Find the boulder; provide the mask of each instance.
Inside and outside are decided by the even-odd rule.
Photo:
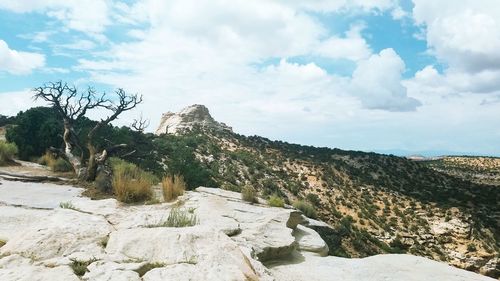
[[[305,280],[314,281],[327,281],[332,280],[355,281],[397,281],[401,280],[410,281],[436,280],[457,281],[493,281],[493,279],[471,272],[455,268],[443,263],[420,257],[409,255],[380,255],[359,259],[348,259],[330,256],[326,257],[321,257],[303,251],[301,254],[296,255],[294,260],[283,261],[268,265],[276,280],[299,281]]]
[[[33,226],[9,240],[6,245],[0,248],[0,255],[6,255],[17,254],[37,260],[59,259],[78,252],[87,254],[87,256],[99,256],[103,251],[100,245],[101,240],[107,236],[113,229],[105,219],[101,216],[92,215],[72,210],[63,209],[59,209],[51,212],[44,217],[40,218],[39,223]]]
[[[200,276],[205,276],[205,280],[213,280],[209,276],[220,278],[214,280],[258,280],[260,274],[254,270],[247,258],[233,241],[223,233],[214,229],[203,226],[192,226],[194,227],[174,228],[163,227],[155,228],[139,228],[119,230],[111,234],[105,252],[116,262],[138,261],[143,262],[164,264],[171,267],[151,274],[161,275],[170,270],[177,272],[174,265],[182,264],[187,265],[196,265],[196,271],[192,270],[187,272],[195,272]]]
[[[326,243],[320,236],[317,232],[311,229],[301,225],[298,225],[296,229],[292,232],[295,238],[299,249],[303,251],[313,252],[318,254],[321,256],[327,256],[329,251],[328,245]]]
[[[18,255],[12,255],[1,259],[0,260],[0,280],[5,281],[15,280],[18,281],[44,281],[48,280],[55,281],[79,281],[79,279],[68,266],[62,266],[48,267],[41,265],[34,265],[31,260]]]

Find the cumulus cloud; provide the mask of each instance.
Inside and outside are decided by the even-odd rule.
[[[448,66],[442,74],[442,78],[453,90],[470,92],[485,93],[496,91],[500,86],[500,82],[497,78],[500,73],[500,29],[500,9],[498,9],[498,0],[461,0],[455,1],[451,4],[445,1],[421,0],[414,0],[413,16],[416,23],[425,27],[425,38],[429,48],[429,52],[437,57],[439,61]]]
[[[321,42],[315,51],[317,53],[328,58],[337,59],[346,59],[354,61],[357,61],[361,59],[364,59],[370,56],[372,52],[366,40],[362,37],[361,32],[364,28],[364,25],[356,24],[358,25],[352,25],[350,29],[346,33],[344,37],[333,36]]]
[[[403,61],[393,49],[384,49],[379,54],[375,54],[365,60],[359,62],[352,76],[352,89],[353,93],[360,96],[363,104],[368,108],[375,109],[381,109],[391,111],[412,111],[422,104],[413,97],[408,97],[406,88],[401,84],[401,75],[405,69],[405,65]]]
[[[34,101],[33,97],[33,93],[28,89],[23,90],[11,92],[0,92],[0,99],[9,102],[0,102],[0,114],[8,116],[14,116],[21,110],[26,110],[32,107],[44,105],[41,101]]]
[[[27,74],[31,73],[34,69],[42,67],[45,65],[45,59],[44,55],[36,53],[19,51],[14,50],[10,49],[6,42],[0,39],[0,71],[4,71],[13,74]]]

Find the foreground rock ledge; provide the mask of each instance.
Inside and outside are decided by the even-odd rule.
[[[420,257],[405,255],[382,255],[361,259],[349,259],[327,256],[328,247],[318,234],[306,226],[320,223],[305,218],[295,210],[269,207],[264,204],[249,204],[240,200],[240,194],[223,190],[201,187],[192,192],[188,192],[175,203],[138,206],[125,206],[112,199],[93,201],[80,196],[82,189],[69,186],[38,183],[23,183],[0,180],[0,239],[7,242],[0,249],[0,281],[19,280],[33,281],[44,280],[145,280],[149,281],[168,280],[389,280],[494,280],[487,277],[452,267],[445,264]],[[198,216],[199,225],[181,228],[154,227],[165,220],[174,205],[178,205]],[[70,266],[74,260],[90,262],[83,276],[76,276]],[[58,207],[60,202],[71,202],[72,209],[62,209]],[[138,269],[149,268],[145,273]]]

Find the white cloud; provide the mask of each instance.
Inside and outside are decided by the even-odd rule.
[[[103,32],[106,26],[110,24],[109,14],[112,4],[111,0],[87,0],[83,1],[77,0],[2,0],[0,3],[0,9],[4,9],[19,13],[40,12],[44,12],[50,17],[57,19],[64,23],[67,28],[93,34],[97,34]]]
[[[35,106],[40,106],[45,104],[39,101],[34,101],[33,97],[33,93],[28,89],[19,91],[11,92],[4,92],[0,93],[0,99],[9,102],[0,102],[0,114],[8,116],[15,116],[19,111],[28,109]]]
[[[412,111],[422,104],[417,100],[408,96],[406,88],[401,84],[401,76],[405,69],[405,65],[402,59],[396,53],[393,49],[384,49],[378,54],[374,54],[369,58],[359,62],[357,67],[353,74],[351,85],[353,94],[360,95],[363,104],[368,108],[375,109],[382,109],[390,111]]]
[[[497,0],[458,0],[453,2],[428,0],[414,0],[413,16],[417,24],[425,27],[425,35],[430,53],[435,55],[440,62],[448,66],[441,75],[443,80],[455,91],[482,93],[496,92],[500,87],[500,82],[497,78],[500,73],[500,29],[500,11]]]
[[[334,59],[346,59],[354,61],[357,61],[361,59],[364,59],[370,56],[372,52],[366,40],[362,37],[361,32],[364,28],[364,25],[358,25],[352,25],[350,29],[346,33],[344,37],[333,36],[321,42],[315,51],[320,55]]]
[[[14,50],[10,49],[6,42],[0,39],[0,71],[4,71],[13,74],[27,74],[31,73],[34,69],[42,67],[45,65],[45,59],[44,55],[36,53],[19,51]]]

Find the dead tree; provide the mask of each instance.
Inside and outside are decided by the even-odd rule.
[[[140,118],[138,119],[134,119],[132,125],[131,123],[131,128],[132,128],[138,132],[144,132],[145,129],[150,125],[150,121],[148,119],[144,119],[141,112]]]
[[[132,95],[127,94],[123,89],[116,89],[114,97],[108,99],[105,93],[98,95],[94,89],[90,87],[83,93],[78,92],[74,86],[68,86],[67,83],[58,82],[54,83],[48,83],[40,87],[33,89],[35,99],[41,99],[50,103],[60,116],[63,121],[64,132],[63,136],[64,146],[64,155],[71,164],[78,177],[92,182],[96,176],[98,166],[104,163],[111,154],[126,146],[126,144],[121,144],[113,145],[98,152],[94,142],[95,134],[101,128],[117,119],[120,114],[124,112],[132,109],[142,102],[142,97],[136,94]],[[101,109],[109,111],[110,115],[96,123],[94,127],[88,133],[85,144],[89,154],[88,159],[84,159],[84,150],[75,132],[74,127],[77,121],[86,115],[88,111],[94,109]],[[81,152],[80,156],[74,155],[74,148],[78,148]]]

